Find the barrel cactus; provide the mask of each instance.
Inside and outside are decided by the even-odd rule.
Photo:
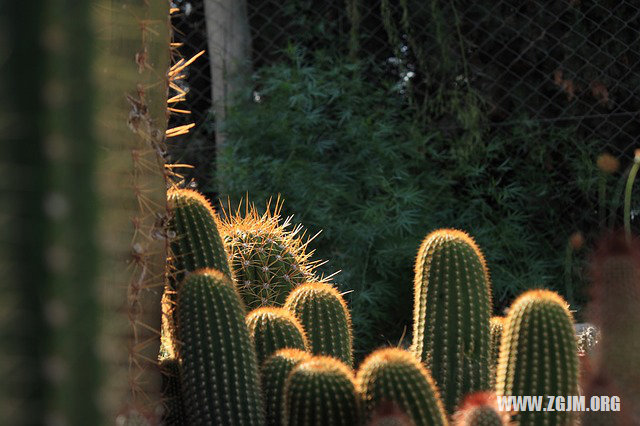
[[[178,353],[182,361],[181,369],[182,389],[189,425],[229,424],[240,425],[262,425],[264,421],[263,404],[259,386],[257,357],[245,323],[244,307],[231,280],[223,272],[207,269],[188,274],[179,287],[177,296],[177,336],[180,343]]]
[[[323,356],[316,356],[300,363],[293,369],[286,380],[283,407],[283,425],[290,426],[351,426],[358,425],[360,421],[360,401],[354,381],[353,374],[350,368],[335,358]]]
[[[412,424],[420,426],[447,425],[446,413],[440,399],[438,390],[429,373],[419,361],[411,352],[397,348],[384,348],[376,351],[367,357],[358,370],[356,381],[360,393],[363,399],[365,416],[371,420],[378,409],[385,404],[392,403],[411,420]]]
[[[353,361],[351,319],[346,303],[336,288],[329,284],[320,282],[310,282],[300,286],[290,293],[285,303],[285,308],[292,312],[301,322],[309,340],[310,350],[313,354],[331,356],[340,360],[351,366]]]
[[[266,212],[260,216],[255,206],[246,202],[244,215],[241,211],[242,205],[235,212],[225,211],[220,228],[229,252],[231,265],[239,291],[247,307],[251,309],[263,306],[282,306],[287,296],[293,288],[306,281],[316,279],[313,271],[317,263],[310,260],[311,252],[307,252],[308,239],[304,239],[304,233],[300,225],[290,229],[289,218],[281,222],[280,217],[281,202],[277,202],[273,212],[268,205]]]
[[[254,342],[257,354],[258,364],[261,365],[264,360],[279,349],[288,348],[306,350],[308,345],[304,329],[295,316],[287,310],[282,308],[268,307],[262,307],[254,310],[247,315],[246,321],[249,332]]]
[[[441,392],[445,407],[451,415],[465,393],[489,389],[490,329],[491,295],[489,275],[483,254],[471,237],[462,231],[447,229],[439,229],[426,236],[419,251],[415,267],[414,294],[414,315],[412,351],[427,365]]]
[[[565,396],[578,395],[578,360],[577,347],[572,316],[565,301],[556,293],[548,290],[532,290],[523,294],[515,300],[510,308],[502,338],[497,376],[496,393],[503,396],[558,395]],[[522,411],[515,416],[520,425],[570,425],[573,419],[573,413],[568,411]]]
[[[307,352],[297,349],[281,349],[266,359],[262,366],[261,372],[262,380],[262,387],[265,399],[267,426],[278,426],[282,425],[282,412],[286,379],[295,366],[302,362],[310,359],[311,355]]]

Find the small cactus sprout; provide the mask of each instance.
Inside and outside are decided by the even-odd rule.
[[[609,382],[614,387],[618,389],[624,411],[633,415],[635,424],[640,424],[640,249],[640,241],[634,237],[628,241],[622,233],[615,233],[601,242],[594,257],[593,268],[593,284],[591,290],[592,301],[589,310],[592,322],[600,331],[599,342],[594,352],[593,361],[594,374]]]
[[[459,230],[441,229],[428,234],[421,245],[416,261],[414,287],[414,318],[412,351],[429,369],[441,392],[445,407],[451,415],[464,395],[475,391],[486,390],[490,387],[489,374],[491,293],[489,275],[482,252],[470,236]]]
[[[504,329],[505,319],[504,317],[495,316],[490,319],[490,380],[491,388],[494,389],[496,381],[496,371],[499,355],[502,334]]]
[[[283,407],[283,425],[290,426],[353,426],[360,424],[360,402],[354,381],[353,374],[350,368],[335,358],[323,356],[316,356],[300,363],[293,369],[286,380]]]
[[[282,425],[282,411],[285,385],[287,377],[296,365],[311,358],[310,354],[298,349],[281,349],[266,359],[262,366],[262,387],[265,399],[267,426],[278,426]]]
[[[578,395],[578,358],[573,319],[566,302],[557,293],[546,290],[532,290],[523,294],[515,300],[510,308],[503,334],[499,358],[496,391],[498,395],[509,396],[553,395],[570,396]],[[572,411],[521,411],[514,416],[520,425],[570,425],[574,418]]]
[[[247,315],[246,321],[249,332],[254,342],[256,350],[259,366],[268,357],[279,349],[290,348],[306,350],[308,345],[305,333],[303,327],[294,315],[286,309],[271,307],[262,307],[254,310]]]
[[[290,230],[290,217],[281,222],[280,213],[283,204],[278,200],[272,212],[267,204],[266,212],[261,216],[254,205],[246,202],[244,216],[241,212],[242,202],[234,214],[231,210],[224,212],[220,229],[229,252],[231,265],[239,291],[247,307],[251,309],[263,306],[282,306],[289,292],[298,285],[306,281],[317,279],[312,271],[320,264],[309,259],[313,252],[307,252],[307,245],[312,239],[305,238],[303,228],[299,225]]]
[[[429,373],[419,361],[411,352],[397,348],[384,348],[376,351],[367,357],[360,367],[356,380],[359,391],[363,399],[364,409],[367,420],[375,419],[377,411],[387,403],[392,403],[411,420],[412,424],[419,426],[446,425],[447,420],[443,405],[440,400],[437,388]]]
[[[509,414],[504,411],[500,411],[497,402],[497,397],[495,393],[491,392],[479,392],[469,395],[464,399],[459,409],[453,416],[453,426],[496,426],[511,425]]]
[[[310,350],[314,355],[323,355],[335,357],[350,366],[353,365],[351,318],[345,302],[338,290],[330,284],[319,282],[310,282],[300,286],[290,293],[285,303],[285,308],[292,312],[301,322],[309,340]]]
[[[229,278],[221,272],[213,270],[201,270],[187,275],[178,289],[177,320],[177,336],[180,344],[178,353],[182,361],[181,369],[182,389],[189,425],[264,425],[263,404],[259,386],[258,369],[256,354],[244,320],[245,316],[244,307],[236,290]]]

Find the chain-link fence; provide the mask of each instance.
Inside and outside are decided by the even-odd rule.
[[[186,176],[213,195],[216,146],[224,143],[224,133],[216,133],[215,120],[223,121],[231,90],[248,82],[235,80],[234,74],[251,75],[286,60],[291,45],[315,52],[323,52],[363,64],[360,78],[396,81],[396,92],[428,132],[436,132],[459,146],[461,155],[474,156],[474,146],[488,146],[497,140],[510,144],[508,156],[535,158],[537,147],[544,145],[539,161],[544,169],[540,187],[549,182],[569,188],[561,194],[546,193],[532,194],[532,203],[547,203],[554,215],[540,220],[540,227],[550,220],[567,233],[559,237],[563,242],[575,230],[594,236],[603,228],[622,224],[623,189],[640,132],[640,4],[634,1],[584,0],[524,1],[418,0],[333,0],[321,2],[308,0],[176,0],[174,5],[182,11],[174,15],[175,41],[182,43],[181,52],[186,58],[202,50],[209,52],[190,67],[185,85],[189,89],[186,106],[193,114],[185,119],[197,123],[194,132],[173,142],[173,157],[196,166]],[[509,187],[515,174],[506,170],[493,184]],[[501,171],[509,159],[492,159],[491,167]],[[567,199],[560,203],[558,197],[570,198],[573,208],[566,208]],[[596,158],[607,152],[611,157]],[[637,217],[635,203],[631,214]]]

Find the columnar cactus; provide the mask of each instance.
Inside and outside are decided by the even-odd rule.
[[[407,415],[415,426],[447,425],[446,413],[440,400],[437,388],[429,373],[412,353],[398,348],[384,348],[376,351],[367,357],[360,367],[356,379],[357,387],[363,399],[365,415],[367,419],[371,419],[380,406],[389,403],[395,404],[403,412]]]
[[[245,314],[243,305],[232,282],[223,272],[207,269],[188,274],[178,288],[177,323],[177,333],[180,344],[178,353],[182,361],[181,377],[183,394],[189,425],[262,425],[264,421],[263,403],[260,392],[256,354],[244,320]]]
[[[565,396],[578,395],[578,362],[577,347],[572,316],[565,301],[557,293],[547,290],[533,290],[525,293],[516,299],[510,308],[503,334],[499,360],[496,393],[504,396],[558,395]],[[522,411],[516,415],[520,425],[570,425],[574,414],[566,411]]]
[[[170,265],[176,275],[175,280],[180,281],[184,273],[206,268],[213,268],[231,277],[230,267],[224,245],[219,232],[219,225],[217,216],[206,198],[195,190],[172,188],[167,192],[167,197],[171,215],[168,228],[172,239]]]
[[[490,319],[490,385],[493,390],[495,387],[497,370],[497,365],[498,361],[502,335],[504,327],[505,321],[504,317],[495,316]]]
[[[304,233],[300,224],[289,231],[290,222],[288,218],[281,224],[279,214],[282,204],[278,201],[273,212],[268,207],[263,215],[259,215],[255,207],[247,202],[244,215],[240,213],[242,205],[234,214],[225,211],[221,226],[221,232],[228,247],[232,268],[239,291],[247,307],[253,309],[262,306],[282,306],[287,296],[294,287],[306,281],[317,279],[312,272],[318,263],[308,260],[313,253],[306,251],[309,239],[304,240]]]
[[[316,356],[300,363],[293,369],[286,380],[283,407],[283,425],[290,426],[351,426],[358,425],[360,421],[360,404],[353,377],[352,370],[334,357]]]
[[[466,396],[457,412],[453,415],[453,426],[505,426],[511,424],[509,414],[504,411],[500,411],[497,401],[497,397],[495,393],[491,392],[477,392]]]
[[[163,424],[167,426],[186,426],[187,422],[182,393],[180,375],[180,363],[178,359],[173,357],[160,358],[159,365],[163,376],[162,381],[162,393],[164,401],[164,405]]]
[[[618,389],[624,411],[633,416],[633,424],[640,424],[640,309],[640,242],[637,238],[627,239],[621,233],[610,236],[601,242],[594,257],[593,268],[594,281],[591,289],[592,299],[589,309],[592,322],[597,326],[600,332],[598,344],[594,351],[593,368],[595,376],[601,377],[602,381],[608,381],[610,386]]]
[[[282,308],[266,307],[262,307],[254,310],[247,315],[246,320],[248,329],[255,346],[259,366],[268,357],[279,349],[288,348],[306,350],[308,345],[304,329],[295,316],[287,310]]]
[[[300,286],[290,293],[285,303],[285,308],[289,310],[298,318],[307,334],[311,352],[315,355],[325,355],[334,357],[351,366],[353,364],[351,318],[346,303],[338,291],[330,284],[318,282],[310,282]]]
[[[490,388],[489,375],[491,290],[488,270],[482,253],[474,241],[465,232],[449,229],[440,229],[429,234],[422,243],[415,266],[413,343],[412,350],[428,367],[441,392],[446,409],[451,415],[464,394]]]
[[[296,365],[311,358],[310,353],[297,349],[281,349],[266,359],[262,366],[262,388],[264,393],[266,410],[266,418],[268,426],[282,426],[282,413],[286,380],[289,374]]]

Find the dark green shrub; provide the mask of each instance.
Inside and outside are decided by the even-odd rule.
[[[454,139],[428,125],[420,126],[402,98],[402,85],[360,78],[361,66],[317,54],[312,58],[292,48],[287,61],[258,70],[254,88],[229,112],[226,127],[228,139],[217,164],[220,178],[218,189],[224,200],[229,195],[233,205],[246,193],[258,203],[279,192],[285,199],[283,215],[296,214],[295,219],[309,228],[311,235],[322,228],[323,232],[312,244],[318,258],[329,259],[325,272],[343,270],[335,279],[342,291],[354,290],[346,296],[353,313],[356,355],[381,343],[398,339],[410,323],[413,261],[423,235],[438,227],[457,227],[466,230],[485,250],[498,307],[506,306],[514,295],[529,287],[562,282],[563,255],[569,235],[576,229],[590,231],[585,220],[593,208],[598,176],[594,164],[597,153],[593,143],[575,139],[573,130],[524,123],[509,128],[509,135],[484,128],[474,130],[484,136],[478,143],[475,138]]]

